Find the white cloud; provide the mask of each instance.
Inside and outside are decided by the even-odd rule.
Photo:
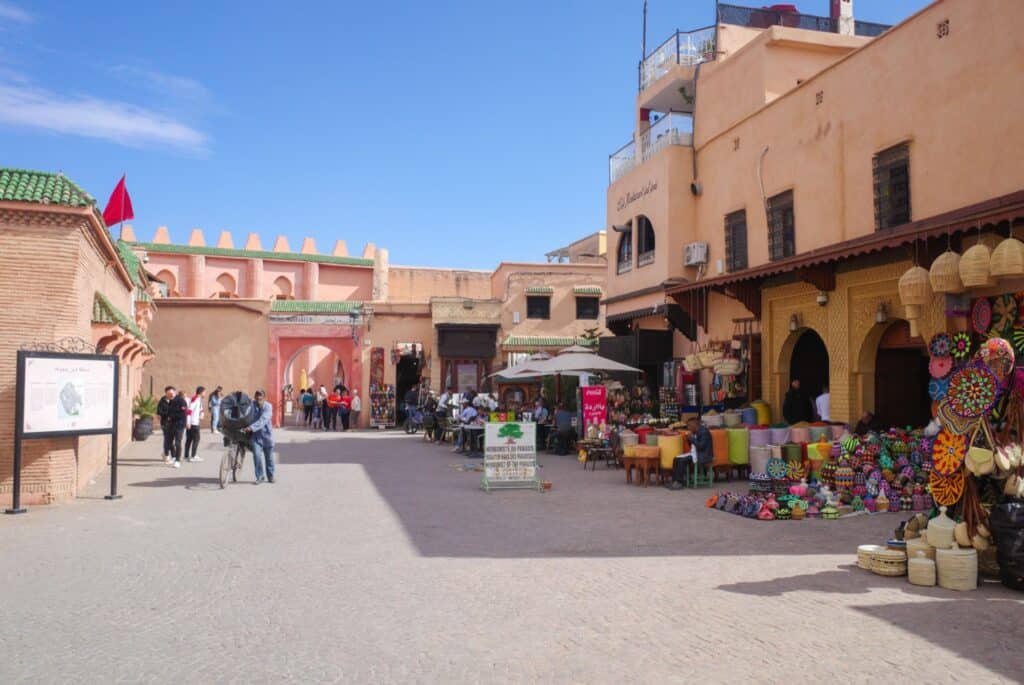
[[[6,20],[24,23],[31,23],[35,18],[26,11],[16,5],[0,0],[0,20]]]
[[[212,96],[209,90],[202,84],[194,79],[128,65],[117,65],[110,68],[111,72],[132,81],[140,81],[149,87],[178,99],[193,100],[209,100]]]
[[[43,89],[22,84],[0,84],[0,123],[101,139],[132,147],[165,146],[198,153],[205,152],[207,136],[194,128],[167,115],[126,103],[87,96],[65,97]]]

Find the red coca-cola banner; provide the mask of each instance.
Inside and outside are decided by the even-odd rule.
[[[589,386],[581,388],[581,393],[583,409],[584,431],[588,425],[600,425],[607,422],[607,389],[603,386]]]

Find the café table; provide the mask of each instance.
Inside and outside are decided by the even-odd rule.
[[[624,456],[621,459],[626,472],[626,480],[627,484],[633,483],[632,472],[636,467],[640,480],[636,483],[646,488],[650,479],[657,476],[660,466],[660,455],[646,456]]]

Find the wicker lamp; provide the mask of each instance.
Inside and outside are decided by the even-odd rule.
[[[990,261],[990,275],[995,278],[1018,278],[1024,276],[1024,243],[1011,235],[1011,236],[999,243],[996,248],[992,251]]]
[[[933,296],[933,292],[930,283],[928,270],[920,266],[913,266],[899,278],[898,287],[901,303],[905,306],[906,316],[910,326],[910,334],[913,338],[918,336],[918,321],[922,314],[924,305],[928,304]]]
[[[967,288],[986,287],[994,284],[991,274],[991,249],[980,241],[966,250],[961,257],[959,265],[959,274],[963,285]]]
[[[935,259],[929,272],[930,285],[935,293],[942,294],[957,294],[963,292],[964,288],[959,272],[960,255],[952,251],[946,251]]]

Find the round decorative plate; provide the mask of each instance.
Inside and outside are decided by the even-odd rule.
[[[953,366],[953,361],[952,357],[946,356],[934,356],[930,359],[929,366],[929,372],[933,379],[944,379],[951,373]]]
[[[992,308],[991,304],[987,298],[978,298],[972,306],[971,317],[972,324],[976,332],[983,335],[987,335],[992,323]]]
[[[950,476],[962,467],[966,454],[967,444],[966,436],[953,434],[944,429],[937,436],[932,450],[933,470],[941,476]]]
[[[928,387],[929,396],[934,402],[942,399],[947,395],[949,384],[949,380],[945,378],[934,378],[930,380]]]
[[[1005,294],[996,298],[991,308],[991,322],[989,334],[994,337],[1008,337],[1011,333],[1017,319],[1018,313],[1018,304],[1013,295]]]
[[[954,359],[961,360],[968,358],[971,352],[971,342],[970,335],[966,332],[957,332],[952,338],[952,344],[951,353]]]
[[[932,357],[948,357],[951,353],[952,343],[952,339],[950,335],[946,333],[937,333],[931,340],[929,344],[929,351]]]
[[[933,471],[929,477],[929,487],[933,498],[936,504],[944,506],[953,506],[959,501],[963,494],[966,480],[964,471],[961,469],[949,477],[944,477]]]
[[[972,364],[956,371],[951,378],[946,400],[951,410],[956,414],[964,418],[975,419],[980,417],[990,411],[998,397],[1000,382],[994,373],[986,366],[978,364]]]
[[[786,478],[787,470],[786,462],[780,458],[773,457],[768,460],[766,466],[766,470],[769,476],[776,480],[780,480]]]

